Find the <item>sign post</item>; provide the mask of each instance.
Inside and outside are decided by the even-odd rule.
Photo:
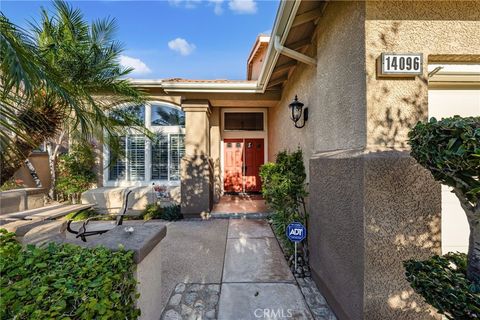
[[[295,271],[297,268],[297,243],[303,241],[306,237],[307,231],[304,225],[299,222],[292,222],[287,226],[286,235],[289,240],[293,242],[294,242],[294,253],[295,267]]]

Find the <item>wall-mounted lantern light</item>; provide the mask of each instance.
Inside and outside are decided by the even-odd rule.
[[[294,122],[296,128],[302,128],[306,125],[305,124],[308,119],[308,108],[303,109],[304,105],[304,104],[299,101],[298,100],[297,95],[295,95],[295,97],[293,101],[289,105],[290,110],[291,108],[291,118]],[[301,118],[303,113],[303,124],[301,125],[298,124]]]

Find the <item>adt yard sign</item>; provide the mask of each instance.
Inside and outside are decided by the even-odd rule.
[[[293,242],[299,242],[303,241],[306,237],[306,229],[301,223],[297,222],[293,222],[288,225],[287,229],[286,234],[289,240]]]
[[[423,71],[423,53],[382,53],[380,59],[380,75],[388,77],[413,77],[417,75],[421,75]]]

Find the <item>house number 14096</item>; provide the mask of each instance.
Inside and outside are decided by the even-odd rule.
[[[393,54],[383,53],[381,57],[381,64],[382,66],[381,71],[382,75],[404,76],[408,76],[417,75],[422,73],[422,54]]]

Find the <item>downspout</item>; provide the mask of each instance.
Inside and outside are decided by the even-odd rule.
[[[293,50],[286,47],[280,44],[280,37],[276,35],[274,38],[274,47],[275,49],[278,53],[291,58],[309,65],[316,66],[317,64],[316,60],[306,55]]]

